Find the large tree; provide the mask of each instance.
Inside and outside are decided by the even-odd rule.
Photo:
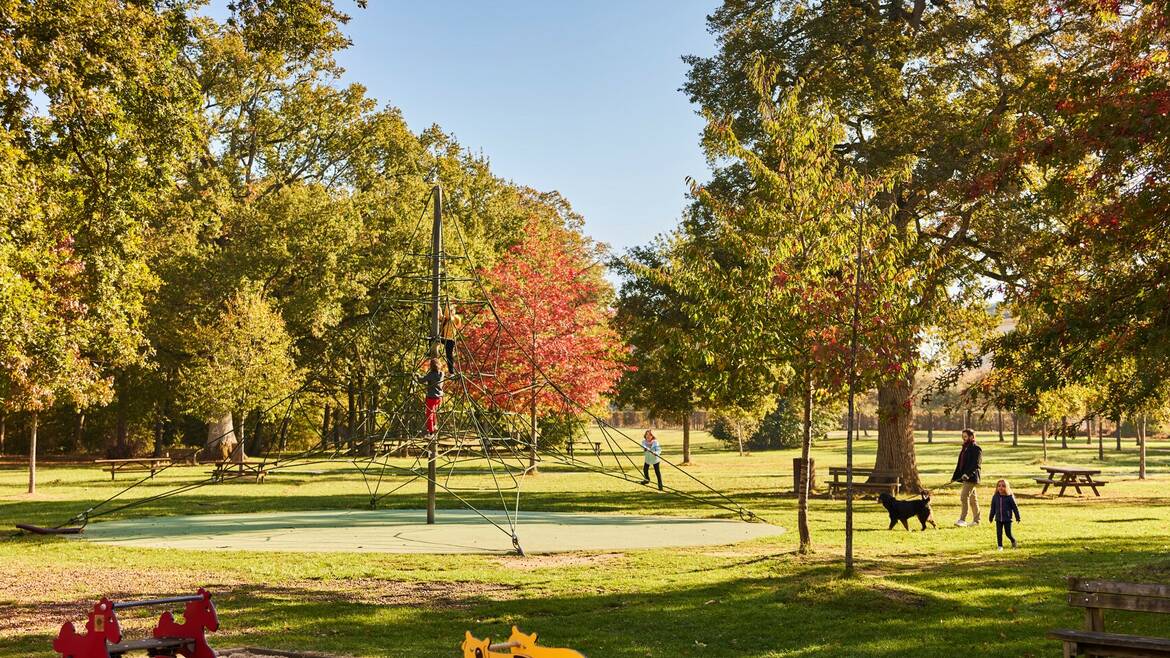
[[[685,89],[708,117],[728,120],[741,141],[749,146],[762,136],[763,119],[752,81],[760,68],[774,72],[768,96],[779,97],[802,81],[804,103],[824,106],[842,118],[847,129],[836,149],[837,157],[867,175],[885,179],[907,172],[879,201],[888,211],[891,233],[901,241],[902,270],[914,272],[914,302],[900,319],[905,352],[899,361],[915,365],[923,342],[968,340],[988,326],[983,293],[985,277],[1004,278],[999,263],[982,249],[986,223],[996,220],[982,190],[1012,182],[988,176],[984,163],[999,160],[1014,133],[1030,79],[1048,57],[1055,56],[1059,37],[1077,19],[1065,19],[1032,2],[879,2],[778,0],[727,0],[708,20],[719,46],[714,57],[688,57],[691,69]],[[898,469],[907,481],[916,483],[912,428],[914,367],[908,367],[879,384],[879,451],[876,467]],[[709,187],[733,198],[750,190],[741,165],[719,166]]]

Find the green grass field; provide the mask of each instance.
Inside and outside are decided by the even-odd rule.
[[[216,596],[221,625],[212,646],[251,645],[362,656],[456,656],[465,630],[499,639],[515,623],[552,646],[571,646],[594,658],[689,655],[722,656],[1059,656],[1060,645],[1043,637],[1048,628],[1081,626],[1084,614],[1066,604],[1064,577],[1075,575],[1170,583],[1170,444],[1150,441],[1148,480],[1139,482],[1132,438],[1118,454],[1107,439],[1105,463],[1080,440],[1065,450],[1050,444],[1049,463],[1101,466],[1109,483],[1101,497],[1038,497],[1039,438],[1025,436],[1017,449],[984,435],[984,481],[1006,476],[1015,485],[1024,521],[1015,529],[1022,546],[1016,551],[995,552],[994,527],[954,528],[958,500],[954,487],[936,492],[934,508],[941,529],[924,532],[888,531],[885,511],[871,499],[856,503],[857,577],[842,578],[844,502],[819,495],[810,501],[814,555],[796,555],[795,498],[791,491],[793,450],[737,456],[699,433],[689,471],[790,532],[778,537],[728,546],[536,556],[350,554],[209,552],[125,548],[2,532],[0,542],[0,656],[54,656],[50,644],[62,621],[83,619],[87,606],[103,594],[124,598],[185,593],[205,584]],[[165,500],[116,516],[250,511],[364,508],[369,494],[353,467],[335,466],[272,475],[265,484],[226,483]],[[596,475],[551,468],[523,481],[522,509],[729,517],[729,513]],[[0,470],[0,525],[60,522],[126,486],[91,466],[45,464],[40,468],[40,492],[32,499],[23,493],[26,474],[16,462]],[[955,434],[937,433],[931,446],[920,436],[918,455],[924,483],[937,488],[948,481],[959,443]],[[1106,630],[1167,635],[1164,616],[1106,614]],[[132,500],[201,477],[205,468],[174,469],[125,495]],[[844,464],[843,440],[836,437],[814,448],[821,481],[830,465]],[[423,487],[416,483],[387,500],[387,506],[419,508]],[[679,433],[660,431],[668,459],[679,458]],[[134,615],[123,625],[128,637],[143,635],[150,619]],[[873,464],[873,438],[858,441],[856,464]],[[985,507],[992,487],[986,482],[979,492]],[[473,496],[487,508],[493,493]],[[441,508],[458,504],[441,495]],[[682,483],[668,468],[666,478]]]

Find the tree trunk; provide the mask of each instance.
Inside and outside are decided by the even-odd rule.
[[[6,426],[7,414],[0,414],[0,455],[4,454],[5,441],[6,435]]]
[[[809,457],[812,439],[812,392],[810,375],[806,373],[805,377],[803,395],[803,430],[801,456],[802,472],[800,480],[800,489],[798,493],[798,509],[799,553],[805,554],[811,551],[811,536],[808,521],[808,496],[810,488],[811,472],[809,465]]]
[[[356,420],[355,393],[353,378],[351,373],[347,386],[348,402],[347,412],[346,437],[347,450],[352,451],[354,447],[354,439]]]
[[[1047,448],[1048,430],[1048,420],[1044,418],[1042,426],[1042,463],[1047,463],[1047,456],[1048,452]]]
[[[875,470],[896,470],[900,475],[903,488],[907,491],[916,493],[922,490],[916,460],[913,430],[913,413],[911,401],[913,376],[909,374],[906,378],[886,384],[878,389],[878,443]]]
[[[1146,479],[1146,462],[1147,430],[1147,417],[1145,413],[1141,413],[1140,422],[1138,427],[1139,441],[1140,441],[1139,450],[1139,479],[1143,480]]]
[[[29,470],[28,494],[36,494],[36,463],[37,441],[38,411],[33,411],[31,415],[30,424]]]
[[[1013,437],[1012,446],[1014,447],[1018,447],[1019,431],[1019,419],[1017,413],[1013,412],[1012,415],[1012,433]]]
[[[1060,430],[1061,440],[1061,449],[1067,449],[1067,436],[1068,432],[1067,429],[1068,427],[1067,416],[1061,416],[1061,426]]]
[[[321,446],[323,449],[328,447],[331,424],[331,404],[327,401],[324,405],[323,414],[323,419],[321,437]]]
[[[856,426],[861,429],[865,437],[869,437],[868,429],[863,426],[862,422],[863,418],[862,414],[860,410],[857,411]]]
[[[231,457],[238,442],[234,429],[232,414],[229,412],[208,424],[208,437],[205,443],[205,450],[208,457],[215,461],[228,461]]]
[[[537,414],[537,381],[535,368],[531,375],[531,383],[532,389],[530,405],[530,439],[529,462],[528,472],[532,474],[537,474],[537,445],[538,437]]]
[[[933,441],[933,431],[934,427],[933,416],[933,410],[928,410],[927,425],[927,443],[932,445]]]
[[[160,458],[163,452],[163,424],[161,419],[155,421],[154,432],[154,436],[153,457]]]
[[[1005,442],[1005,437],[1004,430],[1002,409],[997,408],[997,424],[998,436],[999,442]]]
[[[683,416],[682,422],[683,438],[683,458],[682,465],[687,465],[691,464],[690,445],[691,417],[691,412],[686,412]]]
[[[973,413],[971,409],[969,408],[965,410],[964,421],[964,428],[972,428],[972,417]]]
[[[1122,449],[1122,417],[1119,413],[1115,418],[1116,428],[1115,426],[1116,444],[1116,451],[1120,452]]]
[[[1098,417],[1096,420],[1096,424],[1098,443],[1098,458],[1100,461],[1104,461],[1103,435],[1103,424],[1102,419]]]
[[[72,435],[70,448],[68,452],[75,454],[82,450],[82,446],[85,418],[85,412],[78,410],[76,414],[75,422]],[[0,445],[2,445],[2,440],[0,440]]]
[[[735,421],[736,434],[738,445],[738,453],[740,457],[744,457],[743,438],[743,425],[742,421]]]

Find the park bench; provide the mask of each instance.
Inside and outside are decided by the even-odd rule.
[[[105,465],[101,469],[111,474],[111,480],[115,480],[118,472],[149,472],[152,479],[157,472],[171,465],[170,457],[146,457],[144,458],[109,459],[100,459],[94,460],[94,464]]]
[[[256,483],[263,483],[267,474],[268,463],[264,461],[247,460],[243,462],[229,461],[215,461],[211,476],[213,482],[222,482],[229,478],[234,479],[248,475],[253,476]]]
[[[1081,655],[1100,656],[1121,656],[1147,658],[1170,657],[1170,639],[1104,632],[1104,609],[1170,614],[1170,584],[1138,584],[1099,580],[1091,580],[1072,577],[1068,579],[1069,588],[1068,599],[1069,605],[1085,609],[1087,630],[1081,631],[1061,629],[1048,632],[1047,637],[1063,642],[1065,658]]]
[[[900,487],[900,475],[897,470],[877,469],[860,469],[854,468],[853,486],[854,492],[861,495],[876,495],[884,492],[896,495]],[[849,470],[847,467],[830,467],[829,472],[833,479],[825,481],[831,497],[847,490],[847,478]],[[878,482],[868,482],[872,479]]]

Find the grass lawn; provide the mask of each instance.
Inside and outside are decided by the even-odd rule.
[[[1082,626],[1084,613],[1066,605],[1064,577],[1075,575],[1170,583],[1170,443],[1150,441],[1148,480],[1139,482],[1132,438],[1118,454],[1107,439],[1105,463],[1081,439],[1065,450],[1050,444],[1049,463],[1099,466],[1110,483],[1099,497],[1038,497],[1039,437],[1022,437],[1019,448],[983,435],[985,483],[979,495],[986,508],[994,479],[1007,476],[1015,485],[1024,521],[1016,529],[1020,550],[995,552],[994,525],[956,529],[957,493],[954,487],[936,492],[934,506],[941,529],[923,532],[888,531],[885,511],[871,499],[856,503],[857,578],[841,578],[845,502],[818,495],[810,502],[815,554],[796,556],[795,499],[791,491],[793,450],[737,456],[698,432],[690,473],[727,493],[760,515],[789,529],[785,535],[730,546],[535,556],[257,553],[126,548],[0,532],[0,656],[54,656],[49,643],[64,620],[82,621],[88,606],[104,593],[116,599],[187,593],[204,584],[215,593],[221,624],[212,646],[256,645],[362,656],[456,656],[465,630],[499,639],[514,623],[552,646],[571,646],[595,658],[686,655],[771,657],[792,656],[1059,656],[1059,644],[1043,638],[1049,628]],[[265,484],[226,483],[168,499],[117,516],[279,510],[364,509],[369,494],[353,467],[336,465],[270,476]],[[550,468],[523,481],[523,509],[729,517],[726,512],[601,476]],[[43,464],[37,497],[23,495],[26,475],[17,462],[0,468],[0,525],[60,522],[126,486],[92,466]],[[917,455],[926,486],[939,487],[948,481],[958,449],[957,433],[936,432],[933,445],[920,436]],[[1169,635],[1166,616],[1106,614],[1106,630]],[[131,500],[201,477],[205,468],[176,468],[125,495]],[[814,448],[822,481],[829,466],[844,464],[843,439],[834,438]],[[415,483],[386,500],[386,506],[421,507],[423,486]],[[144,635],[151,618],[125,614],[124,632],[131,638]],[[856,464],[872,465],[875,441],[863,438],[856,445]],[[666,457],[679,459],[679,432],[661,431]],[[663,475],[686,490],[695,488],[669,469]],[[489,508],[492,496],[485,492],[472,498]],[[441,508],[458,503],[440,494]],[[466,485],[481,475],[463,475]]]

